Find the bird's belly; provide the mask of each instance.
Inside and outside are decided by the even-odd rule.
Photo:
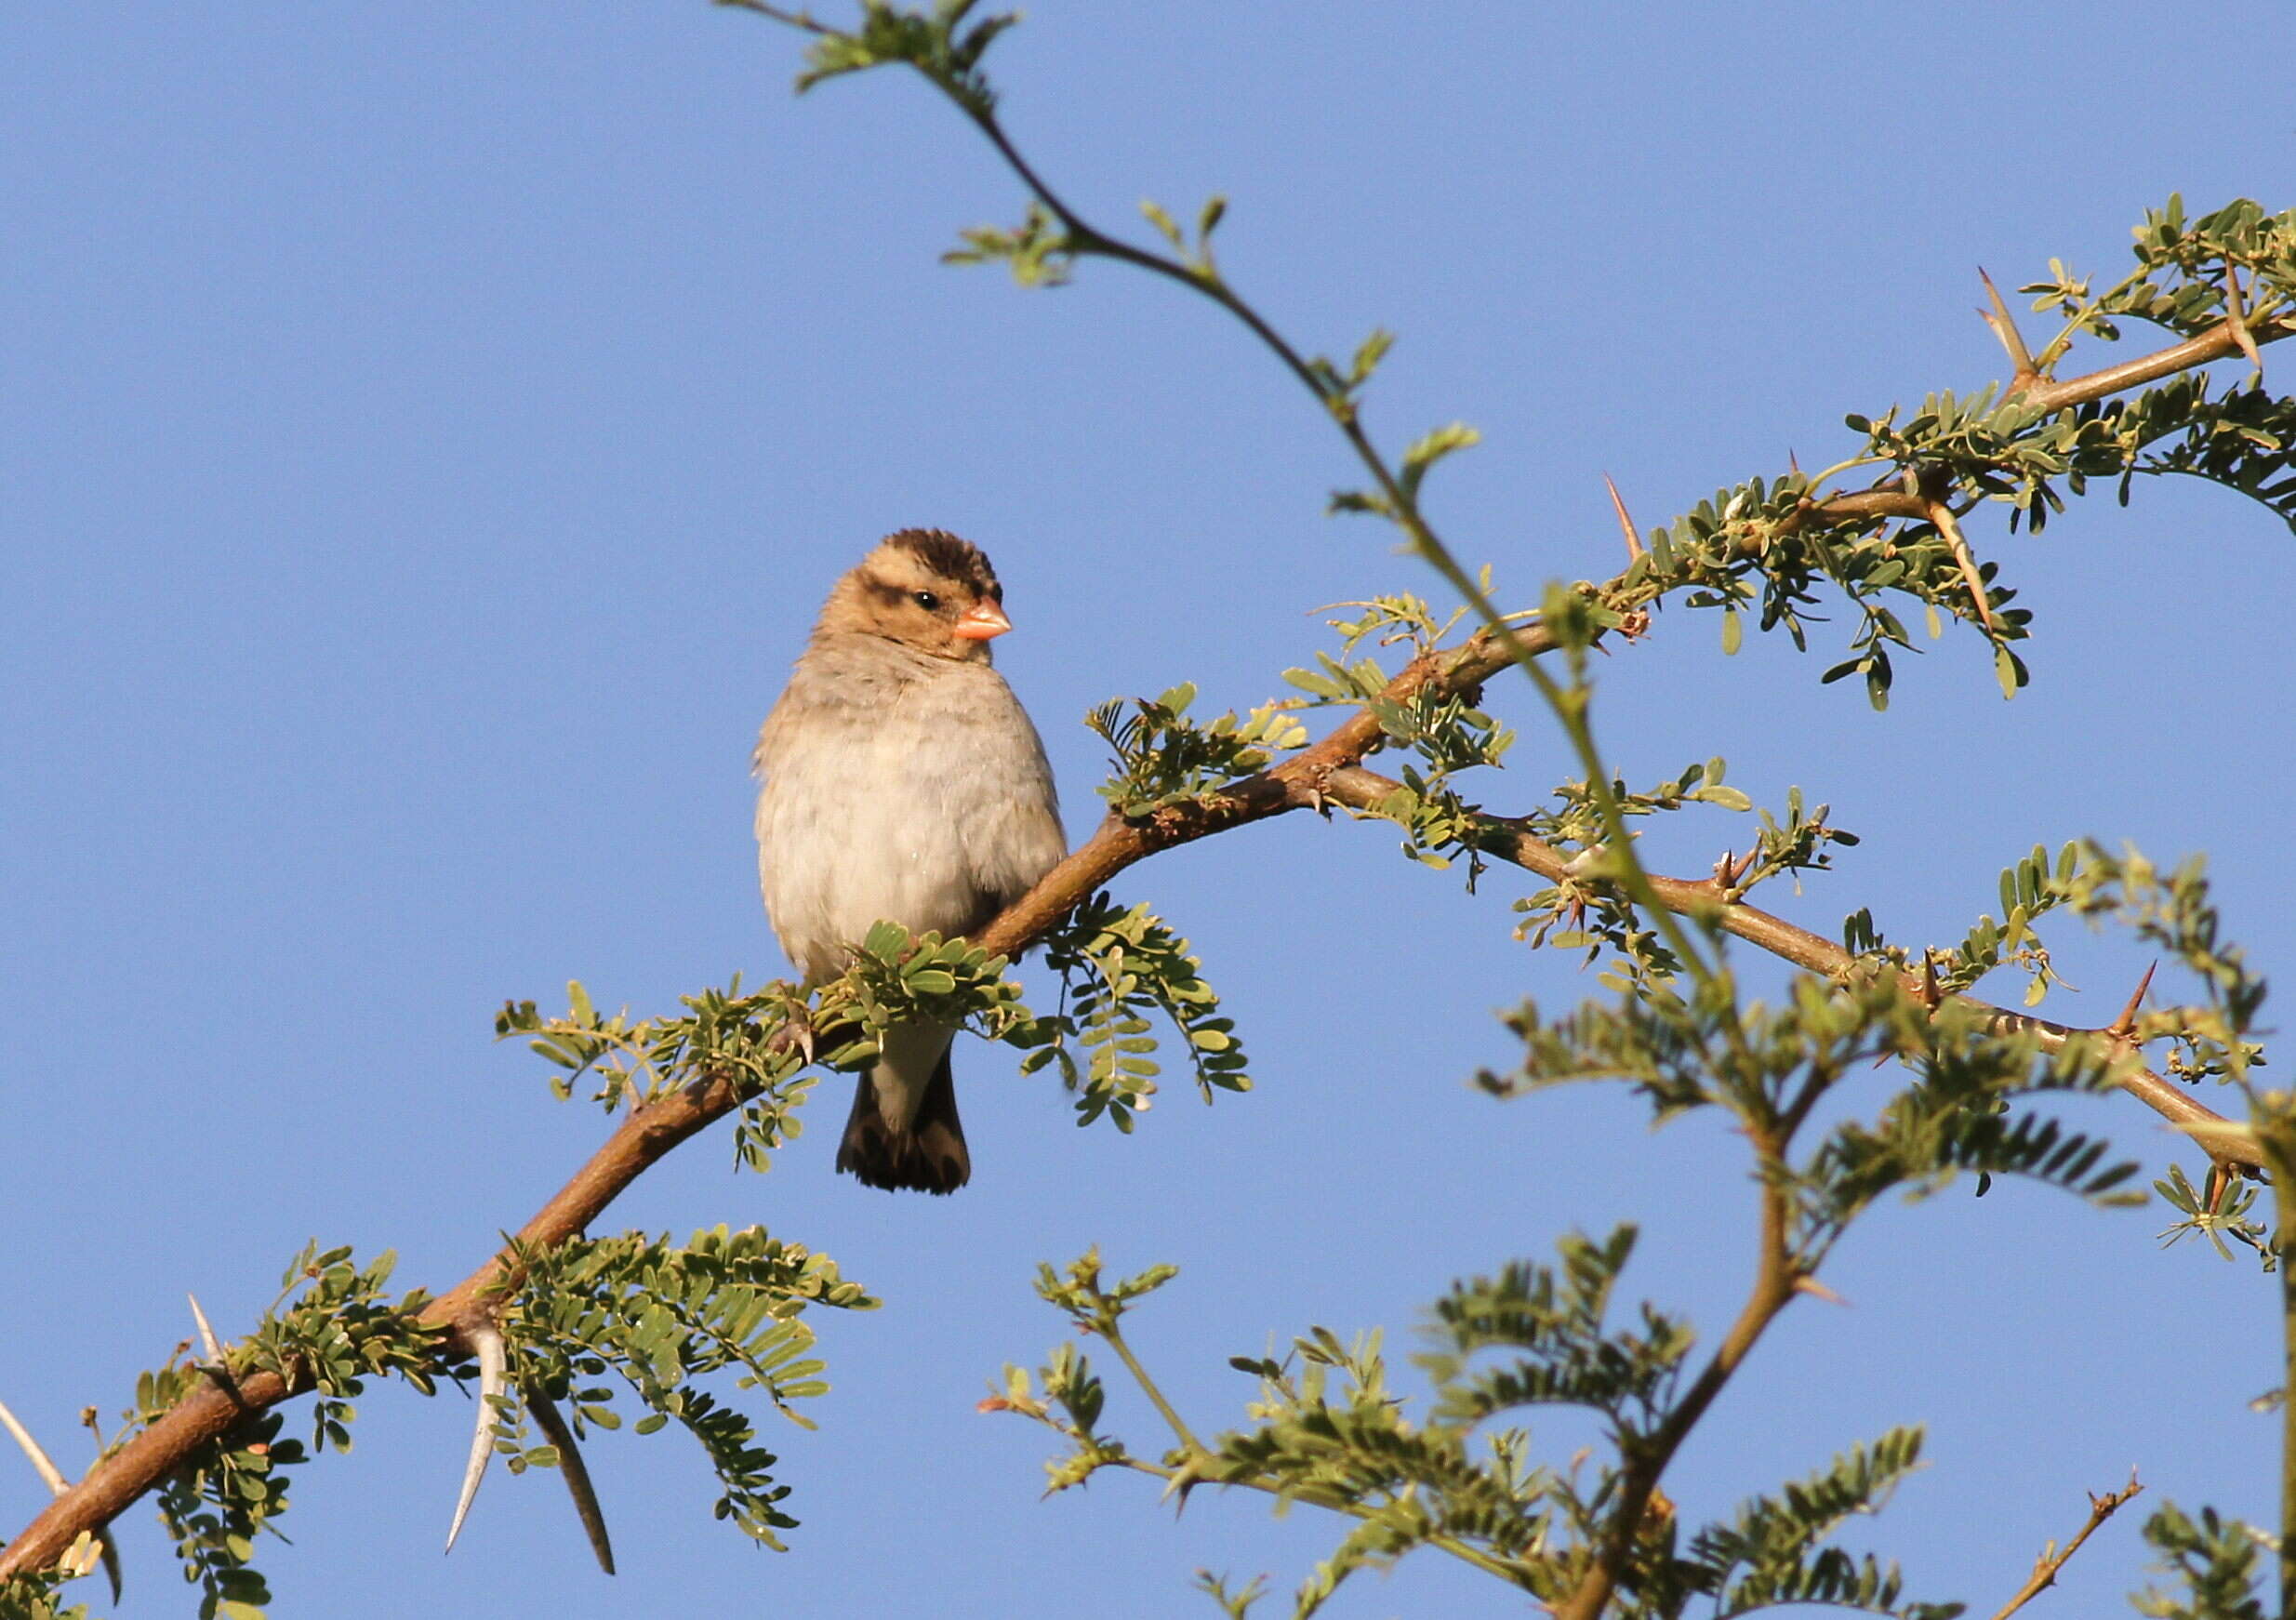
[[[909,763],[856,757],[862,750],[843,751],[842,768],[819,773],[795,764],[771,777],[760,804],[761,870],[767,908],[786,950],[809,977],[827,976],[843,969],[843,947],[858,942],[878,920],[891,920],[915,932],[961,933],[979,923],[983,905],[961,830],[941,792]]]

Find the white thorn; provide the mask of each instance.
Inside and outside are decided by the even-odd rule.
[[[4,1402],[0,1402],[0,1427],[5,1427],[23,1451],[44,1482],[54,1495],[61,1495],[69,1489],[69,1482],[49,1456]]]
[[[483,1323],[471,1331],[480,1366],[481,1383],[476,1427],[445,1547],[451,1553],[484,1474],[494,1446],[491,1428],[498,1414],[494,1399],[506,1394],[505,1347],[499,1332],[490,1323]]]
[[[5,1403],[0,1401],[0,1424],[15,1439],[53,1496],[62,1496],[71,1485],[58,1466]],[[120,1601],[122,1580],[116,1549],[111,1539],[100,1532],[86,1533],[93,1546],[69,1560],[67,1567],[74,1576],[85,1575],[99,1556],[110,1580],[114,1604]]]
[[[219,1371],[223,1370],[225,1359],[223,1352],[210,1323],[195,1295],[187,1291],[187,1299],[200,1335],[205,1353],[209,1361],[215,1365]]]

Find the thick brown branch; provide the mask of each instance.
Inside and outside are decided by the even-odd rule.
[[[2075,378],[2043,384],[2014,396],[2047,411],[2088,403],[2245,352],[2236,324],[2226,320],[2198,335],[2175,345]],[[2248,336],[2259,346],[2296,334],[2296,322],[2284,318],[2247,326]]]
[[[1686,915],[1717,915],[1724,930],[1795,964],[1815,972],[1835,975],[1848,970],[1856,959],[1841,945],[1743,902],[1723,902],[1712,881],[1652,876],[1652,884],[1664,905]],[[2121,1087],[2178,1126],[2224,1124],[2231,1122],[2177,1085],[2146,1069],[2138,1069],[2120,1079]],[[1562,882],[1570,856],[1527,832],[1519,830],[1486,841],[1482,850],[1555,882]],[[2046,1051],[2055,1052],[2076,1038],[2102,1033],[2031,1017],[1966,995],[1952,999],[1986,1014],[1999,1030],[2033,1032]],[[1400,785],[1374,772],[1354,766],[1327,774],[1323,790],[1334,803],[1369,811]],[[2216,1163],[2246,1175],[2259,1174],[2263,1166],[2211,1132],[2194,1138]],[[1905,975],[1907,988],[1918,993],[1923,988],[1918,974]]]

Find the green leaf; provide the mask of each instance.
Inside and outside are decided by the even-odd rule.
[[[1405,451],[1398,482],[1405,496],[1413,498],[1426,473],[1435,463],[1453,452],[1479,444],[1481,436],[1477,430],[1462,422],[1454,422],[1429,432],[1412,444]]]

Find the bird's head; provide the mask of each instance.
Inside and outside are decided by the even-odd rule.
[[[986,555],[969,542],[940,530],[907,529],[889,536],[837,583],[824,609],[816,634],[859,633],[876,635],[936,657],[962,661],[990,662],[989,641],[1013,628],[1002,606],[1002,588]]]

